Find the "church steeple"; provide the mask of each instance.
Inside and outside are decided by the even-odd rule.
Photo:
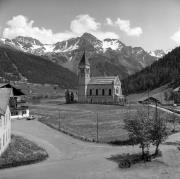
[[[78,78],[79,87],[78,88],[78,101],[80,102],[84,102],[86,101],[87,93],[87,86],[90,80],[90,64],[87,58],[86,57],[85,50],[84,52],[79,63]]]
[[[79,66],[86,66],[86,65],[90,66],[88,59],[86,57],[85,50],[81,58],[81,60],[79,64]]]

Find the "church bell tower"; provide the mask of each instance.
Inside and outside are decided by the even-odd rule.
[[[78,102],[83,103],[87,102],[87,87],[90,80],[90,65],[88,59],[86,58],[85,51],[82,56],[81,60],[78,67]]]

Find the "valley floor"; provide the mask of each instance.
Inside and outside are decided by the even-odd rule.
[[[163,151],[163,156],[150,163],[144,163],[135,165],[128,169],[123,170],[118,168],[117,164],[107,159],[108,158],[115,154],[128,153],[126,152],[133,153],[141,150],[136,146],[126,146],[116,147],[108,145],[103,144],[96,144],[83,142],[70,137],[55,130],[37,121],[16,120],[12,122],[13,129],[13,133],[16,134],[21,135],[35,142],[46,150],[49,154],[49,158],[45,161],[40,163],[27,166],[19,167],[10,169],[0,170],[0,179],[117,179],[126,179],[132,178],[130,179],[160,178],[164,179],[166,178],[171,179],[180,178],[180,151],[177,150],[177,146],[169,145],[161,145],[161,151]],[[177,133],[169,137],[168,142],[175,142],[180,141],[180,133]]]

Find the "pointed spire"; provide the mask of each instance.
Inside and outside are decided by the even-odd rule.
[[[82,56],[81,60],[79,64],[79,66],[81,66],[84,65],[82,66],[86,65],[90,66],[88,59],[86,58],[85,49],[84,52]]]

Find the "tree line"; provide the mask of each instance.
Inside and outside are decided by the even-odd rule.
[[[166,55],[157,61],[152,64],[151,66],[147,67],[141,71],[136,73],[133,75],[129,76],[123,80],[122,79],[122,83],[123,93],[126,94],[141,92],[148,90],[148,89],[151,90],[166,84],[168,83],[172,83],[176,86],[180,85],[180,47],[177,47]]]

